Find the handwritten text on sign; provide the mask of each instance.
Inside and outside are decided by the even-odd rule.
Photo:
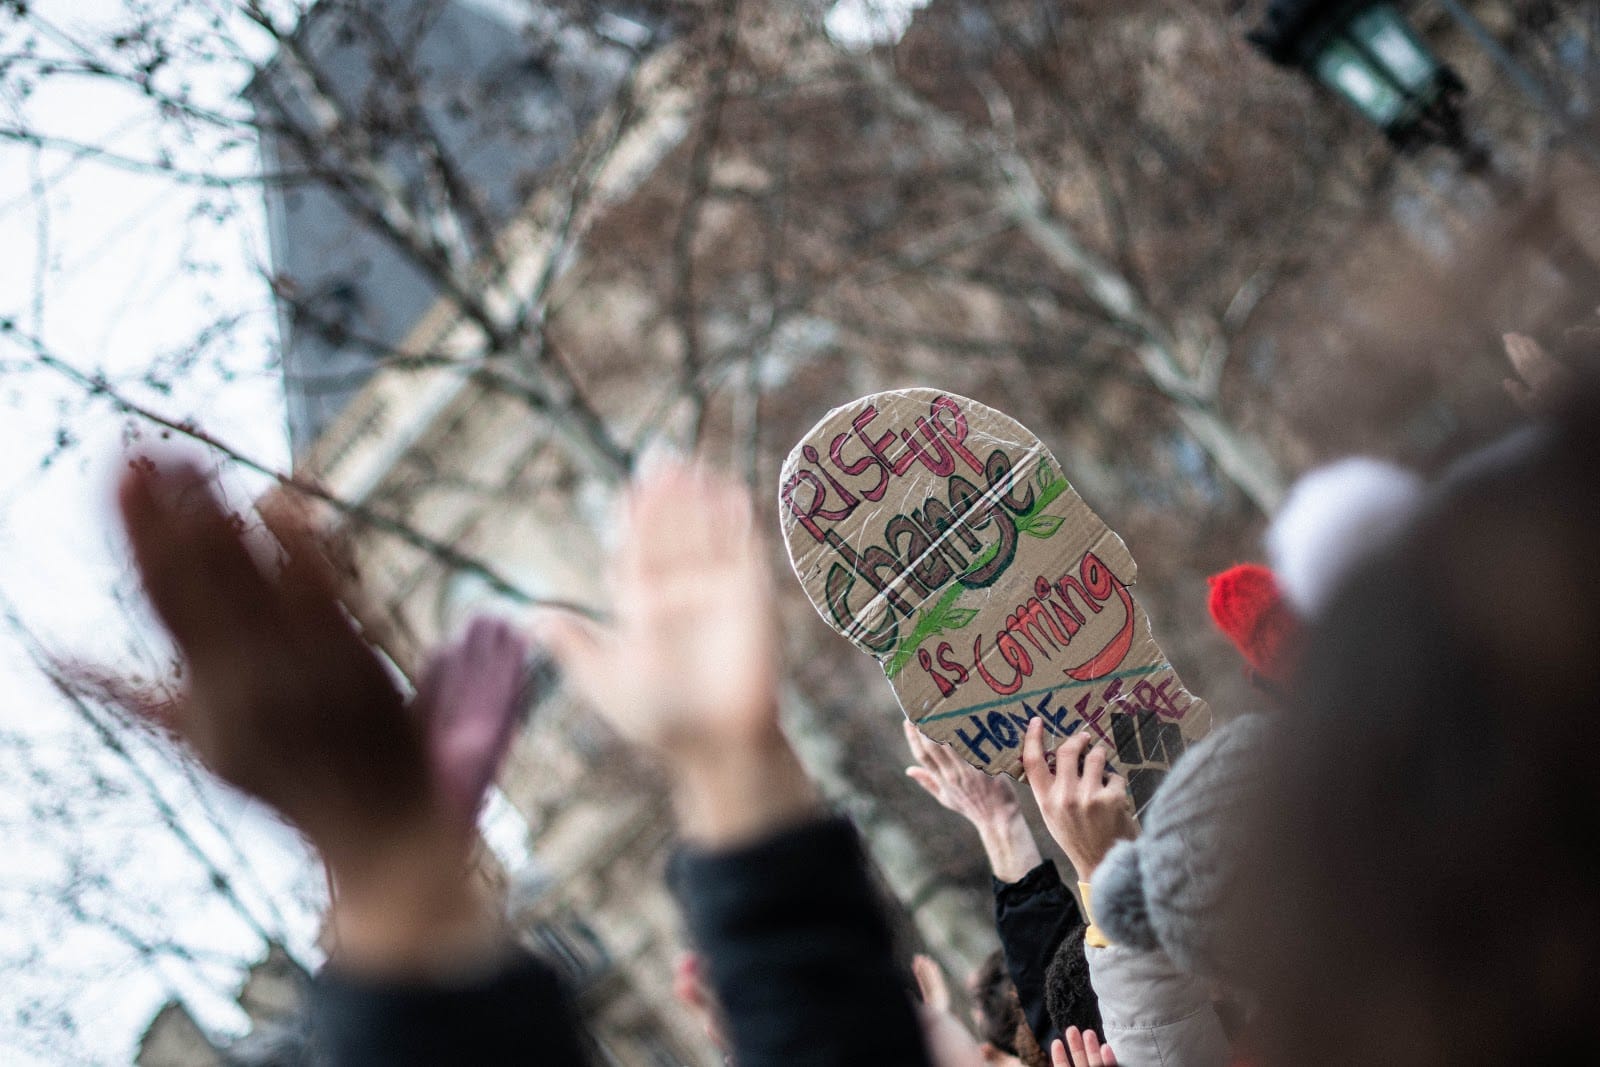
[[[924,388],[877,394],[830,412],[789,455],[780,485],[780,508],[792,563],[816,609],[840,632],[880,660],[906,713],[922,730],[989,772],[1017,774],[1021,731],[1037,715],[1054,739],[1090,727],[1114,747],[1125,769],[1161,769],[1209,724],[1209,708],[1188,694],[1149,635],[1148,622],[1130,591],[1136,568],[1124,545],[1075,494],[1045,446],[1009,417],[967,399]]]

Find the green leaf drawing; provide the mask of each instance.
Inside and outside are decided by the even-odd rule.
[[[1054,535],[1064,522],[1064,517],[1052,515],[1038,515],[1036,516],[1019,518],[1017,524],[1022,533],[1038,538],[1048,538]]]
[[[886,675],[892,680],[908,664],[918,648],[930,637],[966,627],[978,616],[977,609],[954,607],[955,601],[964,588],[955,583],[943,593],[937,602],[921,611],[911,631],[903,637],[884,664]],[[1014,520],[1018,531],[1043,540],[1056,534],[1064,523],[1064,517],[1042,513],[1050,504],[1070,488],[1068,481],[1053,471],[1047,463],[1040,462],[1037,476],[1039,489],[1031,506]],[[976,556],[962,572],[963,578],[984,568],[997,556],[1000,545],[998,540]]]
[[[947,613],[945,629],[950,630],[963,628],[973,620],[978,614],[977,609],[961,608],[963,609],[953,609]]]
[[[1049,472],[1047,467],[1041,463],[1041,491],[1036,497],[1034,502],[1023,516],[1032,516],[1037,515],[1063,493],[1070,489],[1070,483],[1063,477],[1051,476],[1047,478]]]
[[[1055,475],[1046,463],[1040,462],[1038,480],[1041,488],[1030,507],[1015,519],[1018,530],[1027,535],[1043,539],[1053,536],[1061,527],[1064,521],[1063,517],[1043,514],[1044,510],[1056,499],[1069,489],[1070,485],[1065,478]]]
[[[938,634],[962,628],[971,623],[978,613],[976,609],[953,607],[956,600],[964,590],[958,583],[948,588],[934,605],[923,609],[910,633],[903,638],[885,664],[885,673],[891,680],[902,670],[925,640]]]

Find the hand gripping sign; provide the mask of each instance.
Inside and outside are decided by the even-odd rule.
[[[833,627],[880,662],[905,713],[922,732],[988,773],[1019,776],[1023,733],[1031,718],[1042,717],[1051,748],[1078,730],[1089,730],[1113,749],[1116,768],[1128,776],[1137,809],[1142,808],[1174,759],[1211,726],[1210,708],[1188,692],[1151,636],[1148,618],[1131,593],[1137,567],[1123,543],[1077,495],[1043,444],[1011,417],[963,397],[920,388],[874,394],[830,411],[791,452],[781,473],[780,516],[792,565],[815,608]]]

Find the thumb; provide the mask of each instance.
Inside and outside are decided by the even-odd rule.
[[[942,971],[932,958],[924,954],[916,954],[912,961],[913,973],[924,1003],[936,1011],[947,1012],[950,1007],[950,994]]]

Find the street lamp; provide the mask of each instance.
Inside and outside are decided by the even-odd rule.
[[[1468,149],[1458,104],[1466,88],[1458,76],[1432,53],[1391,0],[1272,0],[1262,25],[1248,34],[1249,41],[1276,64],[1295,67],[1344,98],[1402,149],[1433,141],[1463,151]]]

